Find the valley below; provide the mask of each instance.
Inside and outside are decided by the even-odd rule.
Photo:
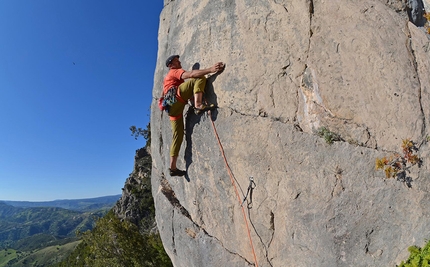
[[[6,201],[0,201],[0,267],[27,266],[53,266],[69,255],[79,243],[79,234],[92,229],[97,219],[103,217],[117,202],[121,195],[116,195],[89,199],[69,200],[58,200],[46,202]]]

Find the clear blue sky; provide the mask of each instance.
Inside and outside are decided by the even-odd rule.
[[[163,6],[163,0],[115,0],[0,0],[0,200],[48,201],[58,199],[76,199],[121,194],[126,179],[133,169],[135,150],[145,145],[144,139],[134,140],[129,129],[130,125],[145,128],[149,121],[149,114],[157,52],[157,38],[160,12]]]

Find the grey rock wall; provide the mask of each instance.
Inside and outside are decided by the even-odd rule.
[[[164,62],[170,54],[180,54],[183,68],[190,69],[197,61],[204,69],[219,61],[225,62],[226,68],[223,73],[208,77],[206,98],[220,107],[212,116],[241,198],[246,192],[251,175],[257,185],[253,192],[251,209],[245,210],[258,266],[394,266],[408,257],[407,247],[413,245],[422,246],[430,237],[430,211],[428,207],[430,183],[430,144],[424,140],[430,135],[430,43],[425,30],[408,21],[407,7],[404,1],[337,0],[301,1],[272,0],[166,1],[160,17],[158,61],[155,72],[151,118],[152,191],[155,199],[157,224],[166,250],[176,267],[254,266],[255,262],[250,244],[242,211],[208,116],[186,115],[186,136],[178,162],[179,168],[187,168],[187,177],[169,177],[168,170],[171,133],[169,118],[157,108],[157,98],[161,95],[163,77],[167,72]],[[424,160],[421,167],[414,166],[408,175],[413,179],[411,188],[394,179],[386,179],[384,172],[375,170],[375,159],[401,152],[402,139],[409,138],[419,143],[418,155]],[[315,133],[323,126],[341,137],[331,145]]]

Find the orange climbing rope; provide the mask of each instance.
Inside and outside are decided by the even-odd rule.
[[[234,181],[233,174],[230,168],[228,163],[219,137],[213,120],[212,119],[211,112],[209,109],[208,113],[208,117],[209,115],[214,131],[215,135],[219,145],[225,164],[235,191],[237,197],[242,210],[242,211],[246,226],[249,240],[253,255],[255,263],[255,266],[258,267],[257,257],[254,248],[252,240],[249,226],[244,206],[240,204],[243,202],[242,201],[238,190],[236,185]]]

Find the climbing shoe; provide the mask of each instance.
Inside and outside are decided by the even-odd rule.
[[[187,172],[179,169],[170,169],[169,167],[170,175],[171,176],[184,176],[186,173]]]
[[[216,108],[217,107],[213,104],[209,104],[207,105],[203,104],[200,108],[195,107],[194,110],[195,110],[195,114],[199,115],[209,110],[212,110]]]

